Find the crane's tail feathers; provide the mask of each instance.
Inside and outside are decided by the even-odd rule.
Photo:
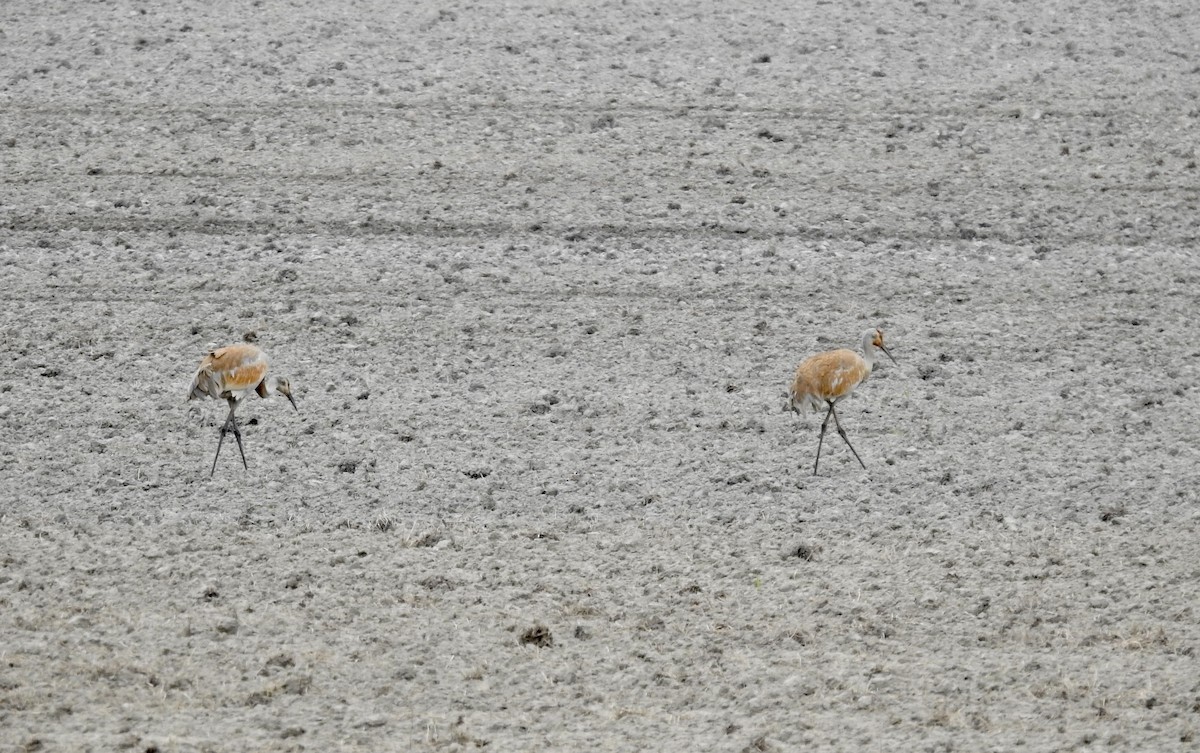
[[[792,411],[801,415],[806,407],[814,411],[818,411],[822,408],[819,402],[813,395],[807,393],[798,395],[792,392],[789,396],[788,408]]]
[[[197,373],[191,384],[188,395],[188,400],[197,399],[210,396],[215,397],[218,395],[217,391],[217,386],[209,375],[202,371]]]

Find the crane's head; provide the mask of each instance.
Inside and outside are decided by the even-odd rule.
[[[275,380],[274,387],[276,392],[286,397],[292,405],[294,409],[298,411],[298,407],[293,395],[289,380],[285,377],[280,377]]]
[[[871,346],[880,350],[895,364],[896,362],[886,347],[884,341],[884,336],[882,330],[877,328],[873,332],[869,332]]]
[[[293,395],[289,380],[285,377],[270,377],[269,379],[261,381],[258,385],[255,390],[260,398],[267,398],[271,392],[276,392],[286,397],[292,405],[294,409],[299,410]]]

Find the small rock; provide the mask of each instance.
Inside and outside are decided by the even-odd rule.
[[[534,645],[540,648],[544,648],[553,646],[553,637],[548,627],[539,624],[532,627],[523,632],[519,639],[520,645]]]
[[[781,556],[785,559],[798,558],[805,561],[813,561],[822,550],[822,547],[818,544],[811,542],[799,540],[793,540],[784,545],[781,552]]]

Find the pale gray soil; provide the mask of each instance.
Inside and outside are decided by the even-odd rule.
[[[989,2],[599,3],[564,12],[558,3],[233,2],[97,3],[50,0],[0,5],[0,751],[487,750],[500,751],[1193,750],[1200,732],[1200,405],[1197,400],[1200,205],[1200,6],[1189,2]],[[786,381],[805,354],[854,344],[868,326],[882,326],[900,365],[885,361],[840,413],[867,471],[831,433],[818,477],[810,476],[820,417],[783,411]],[[224,406],[183,400],[203,352],[251,332],[297,389],[300,409],[254,398],[241,409],[250,471],[227,443],[214,480],[208,474]]]

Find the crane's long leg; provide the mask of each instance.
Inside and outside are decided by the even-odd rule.
[[[210,477],[214,476],[225,434],[231,431],[234,435],[238,445],[244,468],[248,471],[248,466],[246,462],[240,429],[237,425],[234,413],[236,406],[236,401],[229,397],[230,410],[225,423],[221,426],[218,445],[212,468],[210,472]]]
[[[830,407],[830,412],[834,418],[837,430],[865,471],[866,467],[856,451],[850,442],[845,431],[840,425],[840,421],[838,418],[833,404],[831,402]]]
[[[226,421],[222,426],[219,433],[219,439],[217,448],[212,467],[210,471],[210,478],[214,475],[217,463],[222,446],[224,437],[227,431],[228,423],[228,417]]]
[[[814,476],[817,475],[821,450],[829,419],[833,412],[833,403],[829,403],[829,410],[821,425],[815,464],[814,462]]]

